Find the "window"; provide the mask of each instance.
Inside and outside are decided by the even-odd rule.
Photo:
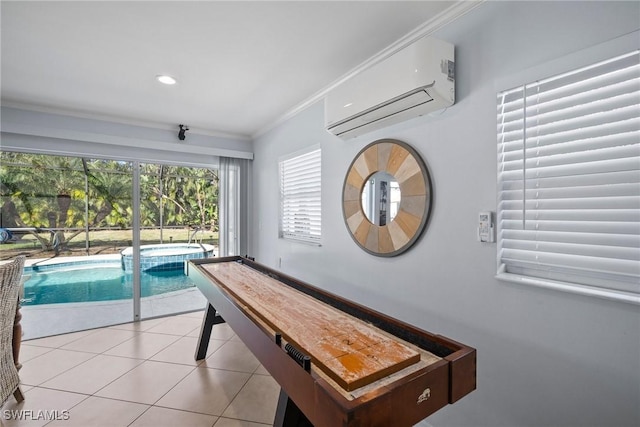
[[[280,225],[280,237],[290,239],[319,244],[321,236],[321,150],[318,148],[280,161],[281,218]]]
[[[498,94],[497,116],[498,152],[498,250],[499,278],[640,303],[640,75],[639,52],[635,51],[590,66],[511,89]]]
[[[0,155],[0,228],[8,231],[10,239],[0,240],[0,262],[24,254],[31,262],[25,268],[23,308],[26,338],[35,338],[191,310],[200,309],[206,300],[195,291],[195,283],[184,273],[183,258],[213,256],[218,249],[219,206],[218,201],[218,170],[190,165],[171,165],[85,157],[66,156],[1,150]],[[98,316],[88,306],[109,300],[110,311]],[[42,305],[56,304],[59,321],[50,322],[51,314]],[[140,269],[134,272],[133,252],[147,250],[146,256],[140,256]],[[189,253],[189,245],[197,245],[198,253]],[[161,295],[163,304],[154,303]]]

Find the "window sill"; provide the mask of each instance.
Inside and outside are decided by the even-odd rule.
[[[322,246],[320,242],[317,242],[300,239],[297,239],[289,237],[280,236],[279,238],[286,241],[296,243],[304,244],[304,245],[320,247]]]
[[[583,295],[606,299],[616,301],[640,305],[640,295],[632,293],[607,289],[593,287],[575,284],[525,276],[509,273],[498,273],[495,278],[501,281],[557,290],[559,291]]]

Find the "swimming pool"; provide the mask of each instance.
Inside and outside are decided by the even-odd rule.
[[[143,245],[140,248],[140,267],[142,271],[159,271],[180,269],[184,265],[184,261],[191,259],[207,258],[214,255],[214,251],[215,247],[213,245],[197,243],[171,243],[167,244]],[[133,272],[133,247],[128,247],[121,252],[122,269],[128,272]]]
[[[108,301],[132,298],[133,292],[132,274],[124,271],[120,262],[116,260],[108,262],[74,262],[32,267],[25,267],[24,276],[29,279],[24,282],[24,306],[32,305],[70,303],[97,301]],[[184,275],[181,265],[178,269],[150,270],[141,272],[141,296],[146,297],[191,288],[195,285],[188,276]]]

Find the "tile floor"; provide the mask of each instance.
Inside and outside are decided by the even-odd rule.
[[[20,359],[23,365],[20,375],[26,400],[19,405],[11,396],[0,412],[0,424],[7,427],[20,426],[65,426],[100,427],[104,426],[263,427],[273,422],[280,387],[226,324],[214,325],[206,359],[197,363],[193,360],[203,312],[195,312],[181,315],[26,341],[22,344]],[[23,420],[15,420],[17,414],[22,414]]]

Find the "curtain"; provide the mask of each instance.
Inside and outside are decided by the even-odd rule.
[[[248,191],[249,161],[244,159],[220,157],[219,184],[219,256],[247,255],[248,239],[247,233],[248,225]]]

